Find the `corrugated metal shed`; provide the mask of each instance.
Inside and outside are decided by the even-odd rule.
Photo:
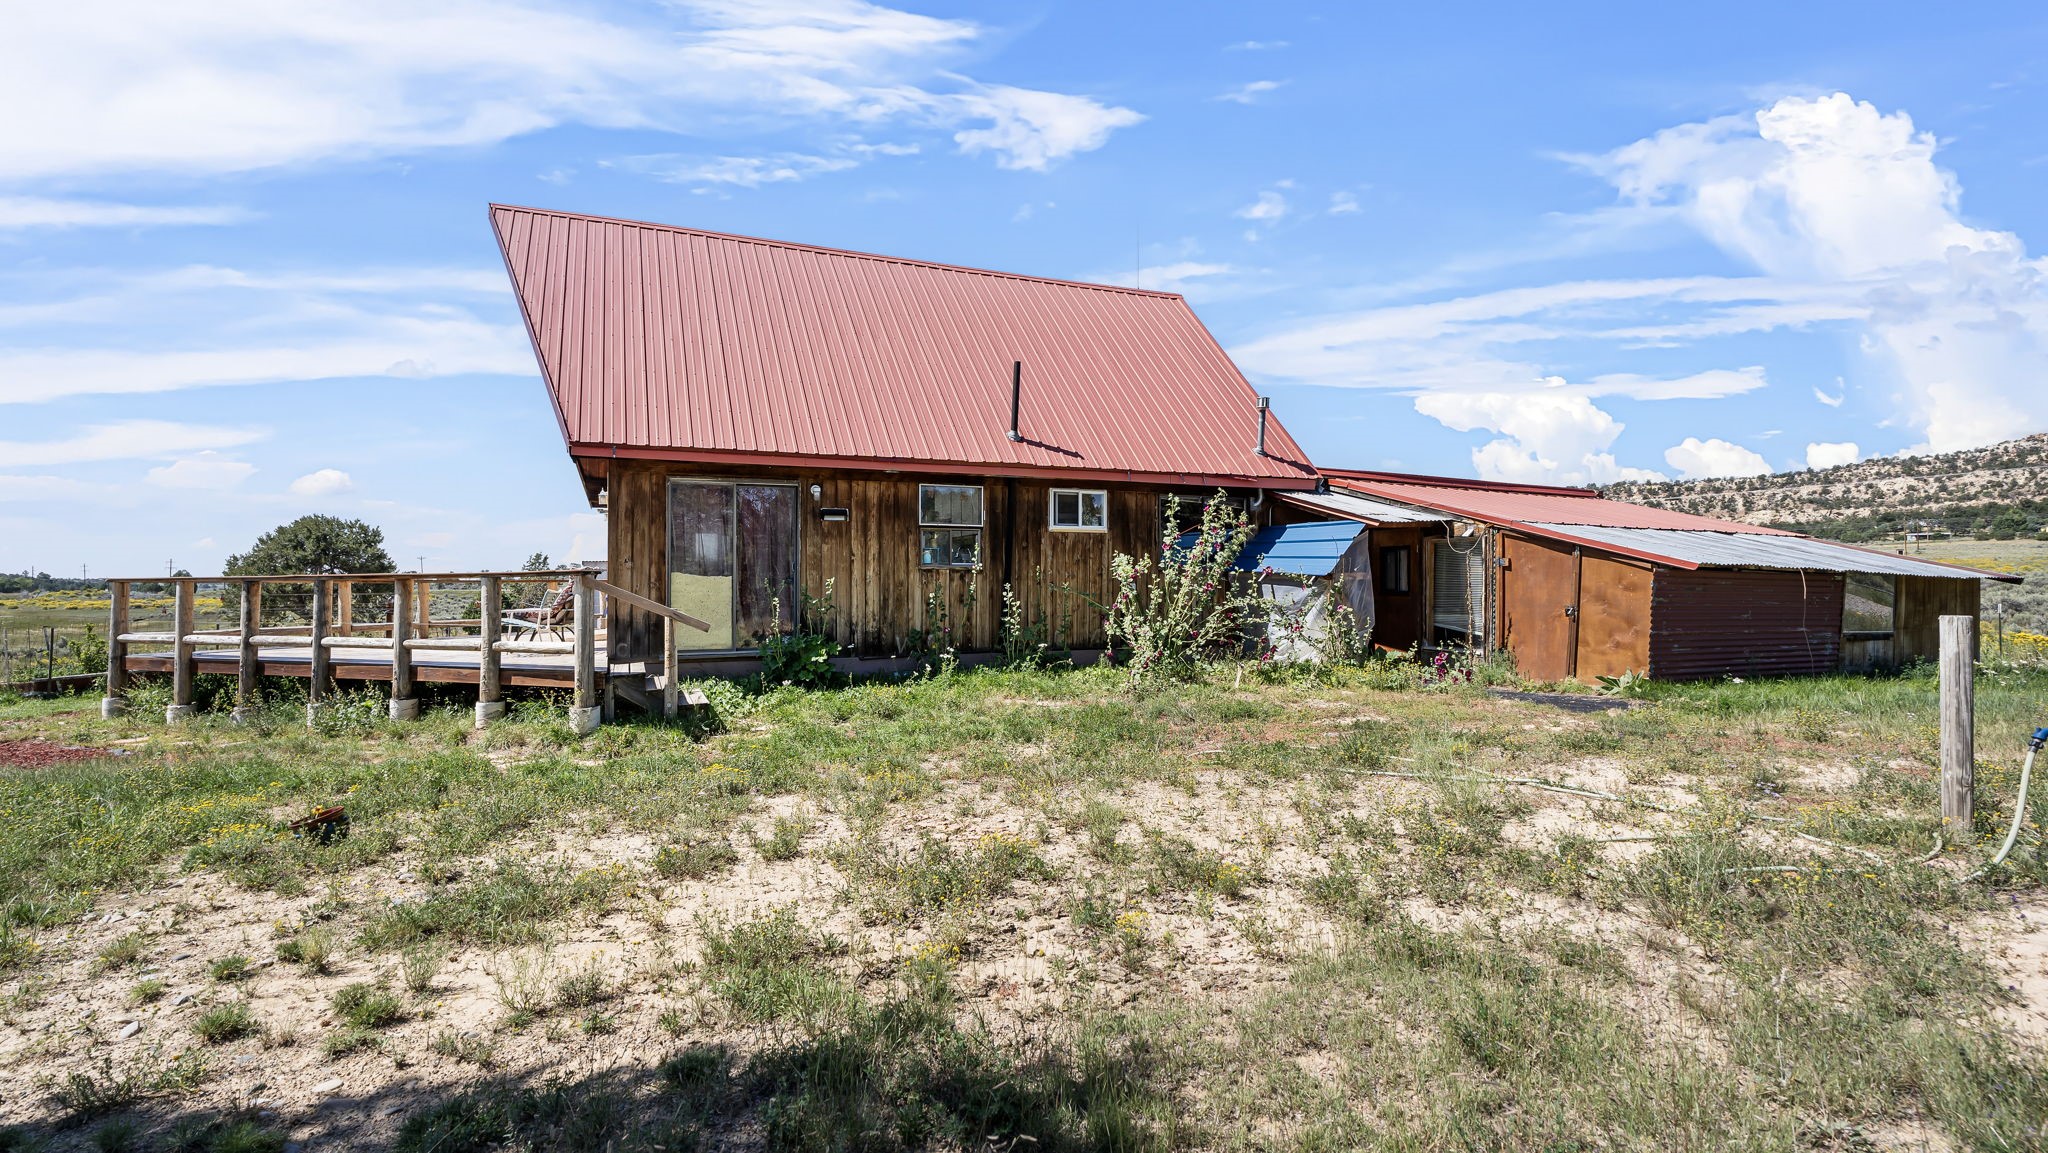
[[[1447,515],[1339,491],[1325,493],[1293,492],[1282,494],[1281,499],[1300,507],[1373,525],[1442,523],[1453,518]]]
[[[1344,473],[1330,472],[1331,485],[1380,498],[1458,514],[1481,521],[1645,529],[1696,530],[1764,536],[1795,536],[1784,530],[1732,522],[1607,499],[1586,490],[1449,481],[1443,478],[1396,479],[1397,474]]]
[[[1066,282],[584,215],[493,205],[491,217],[571,454],[758,463],[819,463],[925,471],[1311,487],[1316,474],[1276,418],[1268,425],[1266,457],[1256,454],[1256,393],[1179,295]],[[1012,361],[1023,361],[1022,440],[1009,441]]]
[[[1531,528],[1690,568],[1753,568],[1866,573],[1948,578],[1982,577],[2019,583],[2020,577],[1963,568],[1793,535],[1614,527],[1601,525],[1531,522]]]

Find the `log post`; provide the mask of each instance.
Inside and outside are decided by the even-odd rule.
[[[1941,647],[1939,661],[1942,826],[1953,835],[1969,836],[1973,826],[1974,752],[1974,662],[1975,622],[1973,616],[1945,615],[1939,621]]]
[[[328,636],[332,582],[316,578],[312,584],[310,640],[311,645],[306,720],[308,727],[316,726],[319,712],[325,707],[331,671],[330,654],[324,642]]]
[[[353,595],[354,580],[343,580],[336,582],[337,635],[345,637],[353,635],[354,600]]]
[[[103,718],[110,719],[126,711],[126,694],[129,682],[126,662],[128,645],[118,638],[129,631],[129,586],[127,581],[110,581],[109,585],[110,603],[107,644],[107,667],[105,691],[101,709]]]
[[[672,721],[678,716],[679,690],[678,686],[679,676],[675,630],[677,621],[671,616],[663,616],[661,620],[663,640],[663,672],[662,709],[664,719]]]
[[[261,584],[252,578],[240,581],[237,681],[236,697],[231,719],[235,724],[245,723],[254,716],[257,679],[259,672],[259,655],[255,639],[259,627]]]
[[[195,649],[188,639],[194,628],[194,602],[196,594],[196,581],[181,578],[175,583],[173,618],[172,702],[166,709],[166,724],[180,723],[195,716],[197,711],[194,702],[196,670]]]
[[[502,579],[494,574],[482,577],[479,606],[480,636],[479,692],[475,712],[475,727],[480,729],[503,717],[507,711],[502,692],[502,654],[494,647],[502,635]]]
[[[595,675],[595,573],[580,570],[573,578],[574,664],[574,701],[569,713],[570,728],[579,735],[589,734],[597,728],[601,718]]]
[[[415,691],[411,652],[404,644],[412,635],[412,581],[402,578],[394,579],[391,615],[391,697],[389,703],[389,718],[394,721],[418,719],[419,703]]]

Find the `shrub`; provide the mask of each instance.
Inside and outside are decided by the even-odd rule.
[[[397,996],[375,984],[367,983],[355,983],[344,987],[332,995],[331,1003],[337,1017],[348,1026],[357,1029],[377,1029],[403,1021],[407,1015],[403,1004]]]
[[[213,1007],[201,1014],[194,1024],[194,1032],[209,1044],[221,1044],[233,1041],[257,1032],[260,1026],[245,1002],[237,1001]]]
[[[1199,525],[1186,547],[1169,539],[1156,556],[1117,555],[1111,563],[1117,591],[1105,612],[1106,636],[1127,654],[1129,679],[1134,686],[1153,679],[1186,677],[1205,660],[1242,653],[1248,626],[1264,619],[1263,601],[1244,590],[1244,583],[1233,567],[1254,530],[1249,518],[1219,495],[1205,504]],[[1179,512],[1178,498],[1168,498],[1167,523],[1174,524]]]

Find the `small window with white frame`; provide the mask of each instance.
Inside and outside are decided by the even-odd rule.
[[[1107,532],[1107,492],[1102,490],[1054,489],[1050,491],[1049,508],[1049,527],[1056,531]]]
[[[918,498],[920,566],[927,568],[975,568],[980,562],[980,537],[984,521],[983,488],[977,485],[919,484]]]

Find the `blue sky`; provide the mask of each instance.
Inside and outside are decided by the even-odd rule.
[[[849,0],[717,0],[663,4],[139,2],[87,0],[12,10],[0,54],[0,139],[0,570],[211,571],[265,528],[308,511],[362,517],[385,528],[401,564],[461,567],[602,555],[602,523],[582,508],[484,217],[495,199],[1027,272],[1182,290],[1319,463],[1570,483],[1779,470],[1923,448],[1960,448],[2048,428],[2048,307],[2037,248],[2048,243],[2048,15],[2037,5],[1846,5],[867,4]]]

